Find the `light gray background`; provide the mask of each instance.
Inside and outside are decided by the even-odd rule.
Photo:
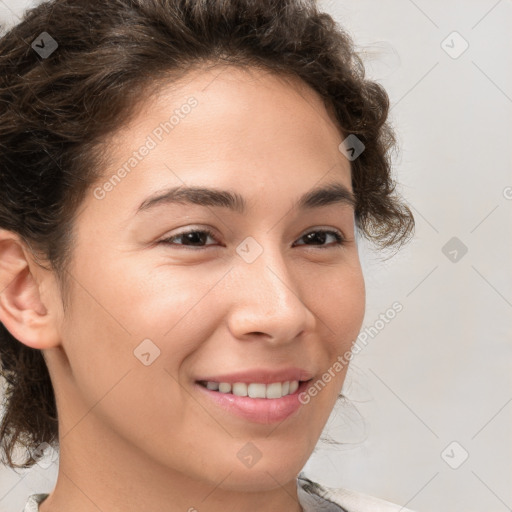
[[[400,152],[394,164],[401,191],[413,207],[418,225],[414,241],[394,257],[384,262],[365,247],[361,248],[367,284],[367,311],[364,328],[372,326],[398,300],[404,309],[376,335],[354,359],[344,388],[351,404],[335,409],[325,432],[342,444],[334,446],[321,443],[304,469],[309,477],[328,486],[353,488],[422,511],[502,512],[512,509],[512,263],[512,64],[512,1],[494,0],[327,0],[320,3],[350,32],[364,57],[369,76],[383,84],[391,97],[391,117],[399,138]],[[46,468],[38,466],[20,474],[0,468],[0,512],[20,511],[29,493],[52,491],[58,470],[57,462]],[[0,0],[0,19],[15,21],[29,2],[12,0]],[[446,255],[441,250],[453,236],[459,239],[457,252]],[[459,56],[465,40],[470,46]],[[469,250],[462,256],[460,242]]]

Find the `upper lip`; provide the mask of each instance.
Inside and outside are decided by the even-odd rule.
[[[196,380],[201,381],[207,381],[229,383],[233,384],[238,382],[247,383],[260,383],[267,384],[279,382],[294,381],[306,381],[312,378],[311,372],[301,368],[293,367],[289,367],[277,370],[268,369],[251,369],[232,373],[203,377]]]

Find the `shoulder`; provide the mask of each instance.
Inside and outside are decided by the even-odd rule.
[[[303,473],[300,473],[297,480],[297,485],[299,501],[305,512],[413,512],[399,505],[357,491],[341,488],[332,488],[321,485],[306,478]]]
[[[39,504],[46,499],[46,497],[50,494],[41,493],[37,493],[39,494],[34,494],[30,495],[27,501],[23,510],[23,512],[38,512],[39,510]]]

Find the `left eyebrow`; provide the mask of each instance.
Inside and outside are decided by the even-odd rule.
[[[159,205],[168,204],[182,204],[187,203],[196,205],[227,208],[240,214],[245,214],[247,210],[247,203],[241,195],[231,190],[225,190],[201,187],[187,187],[181,186],[168,189],[144,200],[137,209],[136,213],[149,210]],[[344,204],[354,208],[356,204],[356,199],[353,193],[343,184],[338,181],[313,189],[302,195],[293,205],[301,210],[323,207],[334,204]]]

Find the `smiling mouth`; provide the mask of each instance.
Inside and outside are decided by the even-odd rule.
[[[290,380],[292,381],[276,382],[267,384],[254,382],[248,383],[238,382],[232,383],[209,381],[197,381],[198,384],[212,391],[216,391],[220,393],[229,394],[242,397],[257,398],[278,399],[296,393],[301,383],[306,381]]]

